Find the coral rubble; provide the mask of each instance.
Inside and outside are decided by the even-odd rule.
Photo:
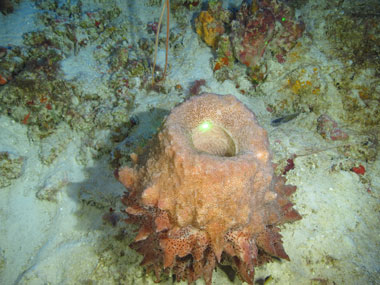
[[[377,1],[366,1],[364,5],[356,5],[349,1],[344,3],[333,13],[328,13],[326,17],[325,33],[322,34],[329,40],[331,47],[325,52],[339,58],[345,62],[351,62],[354,67],[373,68],[379,73],[380,69],[380,61],[379,57],[380,47],[380,33],[379,16],[380,3]]]
[[[324,138],[326,139],[330,139],[334,141],[337,140],[345,140],[349,137],[347,133],[345,132],[340,128],[339,127],[337,122],[336,122],[326,114],[324,114],[319,117],[318,118],[317,122],[318,122],[317,126],[317,130],[320,135]]]
[[[47,165],[51,164],[65,148],[71,139],[67,136],[57,144],[52,142],[71,129],[85,132],[87,137],[83,144],[79,161],[84,162],[88,154],[87,149],[92,148],[91,156],[101,155],[102,152],[109,152],[111,147],[103,136],[97,135],[105,128],[116,136],[125,130],[129,120],[128,114],[134,103],[136,82],[142,82],[143,75],[148,69],[146,63],[138,58],[144,58],[142,48],[126,38],[127,28],[132,24],[128,21],[121,23],[114,23],[122,12],[113,1],[103,9],[95,9],[89,5],[82,6],[82,1],[62,2],[42,0],[35,3],[35,21],[39,28],[22,34],[23,44],[7,43],[0,47],[0,114],[11,118],[27,127],[29,139],[34,141],[41,140],[40,160]],[[77,64],[83,57],[87,58],[88,64]],[[89,72],[88,67],[97,65],[101,66]],[[96,90],[99,86],[104,86],[102,93]],[[90,89],[88,82],[92,82]]]
[[[142,263],[149,271],[154,270],[159,281],[161,273],[173,273],[177,281],[186,280],[190,283],[203,277],[207,284],[211,284],[213,269],[220,263],[230,263],[246,283],[253,284],[254,267],[269,261],[274,257],[290,260],[283,247],[278,226],[284,223],[297,220],[301,217],[287,198],[296,190],[295,186],[285,185],[285,178],[275,176],[266,131],[260,127],[253,113],[234,97],[230,95],[203,94],[192,98],[173,109],[167,118],[157,136],[153,138],[142,155],[131,154],[134,166],[121,168],[117,173],[118,180],[128,189],[122,199],[129,217],[126,222],[140,225],[140,229],[131,247],[144,256]]]

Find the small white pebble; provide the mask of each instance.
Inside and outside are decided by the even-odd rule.
[[[71,100],[73,105],[76,106],[80,103],[80,102],[77,96],[73,96]]]

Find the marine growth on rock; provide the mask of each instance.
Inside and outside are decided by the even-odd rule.
[[[232,42],[237,59],[242,63],[252,68],[261,64],[262,57],[268,45],[275,56],[278,62],[283,63],[286,55],[294,46],[298,38],[302,36],[304,29],[304,23],[294,20],[294,10],[287,6],[276,0],[258,0],[253,2],[250,6],[244,2],[241,6],[236,16],[237,18],[232,25]]]
[[[295,186],[285,185],[285,178],[275,175],[266,131],[259,125],[255,116],[247,107],[231,95],[202,94],[194,97],[174,108],[166,119],[161,129],[148,145],[142,155],[131,154],[134,166],[122,168],[116,172],[118,179],[128,190],[122,198],[128,217],[125,222],[139,225],[140,229],[131,247],[144,256],[141,265],[154,272],[159,282],[162,273],[174,275],[177,281],[184,280],[190,283],[200,278],[204,278],[206,284],[211,284],[213,271],[219,263],[229,263],[237,272],[242,280],[253,285],[255,267],[269,261],[274,257],[290,260],[283,247],[278,225],[302,218],[287,198],[296,190]]]
[[[239,9],[232,17],[232,13],[228,10],[222,7],[222,1],[210,1],[209,6],[207,11],[202,11],[196,19],[195,24],[196,32],[206,44],[213,48],[216,52],[217,57],[213,68],[215,72],[224,67],[231,67],[235,60],[247,66],[248,75],[255,84],[264,80],[267,70],[266,64],[263,60],[265,53],[268,49],[279,63],[284,63],[286,60],[286,55],[295,45],[304,32],[305,27],[302,21],[295,20],[295,10],[277,0],[254,0],[249,3],[244,0]]]

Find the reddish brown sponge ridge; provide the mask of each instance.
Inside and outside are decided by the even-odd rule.
[[[254,114],[232,95],[203,94],[192,98],[173,109],[158,134],[148,145],[144,154],[138,157],[134,156],[135,166],[122,168],[118,173],[118,177],[128,190],[122,199],[129,217],[126,222],[140,225],[140,229],[131,247],[144,256],[142,263],[149,270],[154,270],[158,281],[162,272],[175,274],[177,281],[186,280],[190,283],[203,276],[207,284],[211,284],[213,270],[219,262],[230,262],[245,282],[253,285],[254,267],[269,261],[274,257],[289,259],[283,247],[278,225],[302,218],[287,198],[296,190],[294,186],[285,185],[285,177],[275,177],[266,130],[260,127]]]

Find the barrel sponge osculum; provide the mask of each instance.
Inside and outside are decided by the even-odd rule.
[[[207,285],[211,283],[213,270],[218,263],[229,264],[236,270],[241,279],[249,284],[253,284],[254,274],[254,267],[269,261],[274,257],[290,260],[283,247],[278,225],[302,218],[287,198],[296,190],[295,186],[285,185],[285,178],[275,175],[270,153],[267,132],[259,125],[255,116],[245,105],[231,95],[202,94],[191,98],[173,109],[164,122],[159,132],[150,142],[141,156],[131,155],[135,166],[121,168],[117,173],[118,179],[128,190],[121,199],[126,206],[127,222],[139,225],[139,232],[130,246],[144,256],[141,265],[154,271],[158,282],[162,273],[173,274],[177,281],[186,280],[190,283],[203,277]]]

